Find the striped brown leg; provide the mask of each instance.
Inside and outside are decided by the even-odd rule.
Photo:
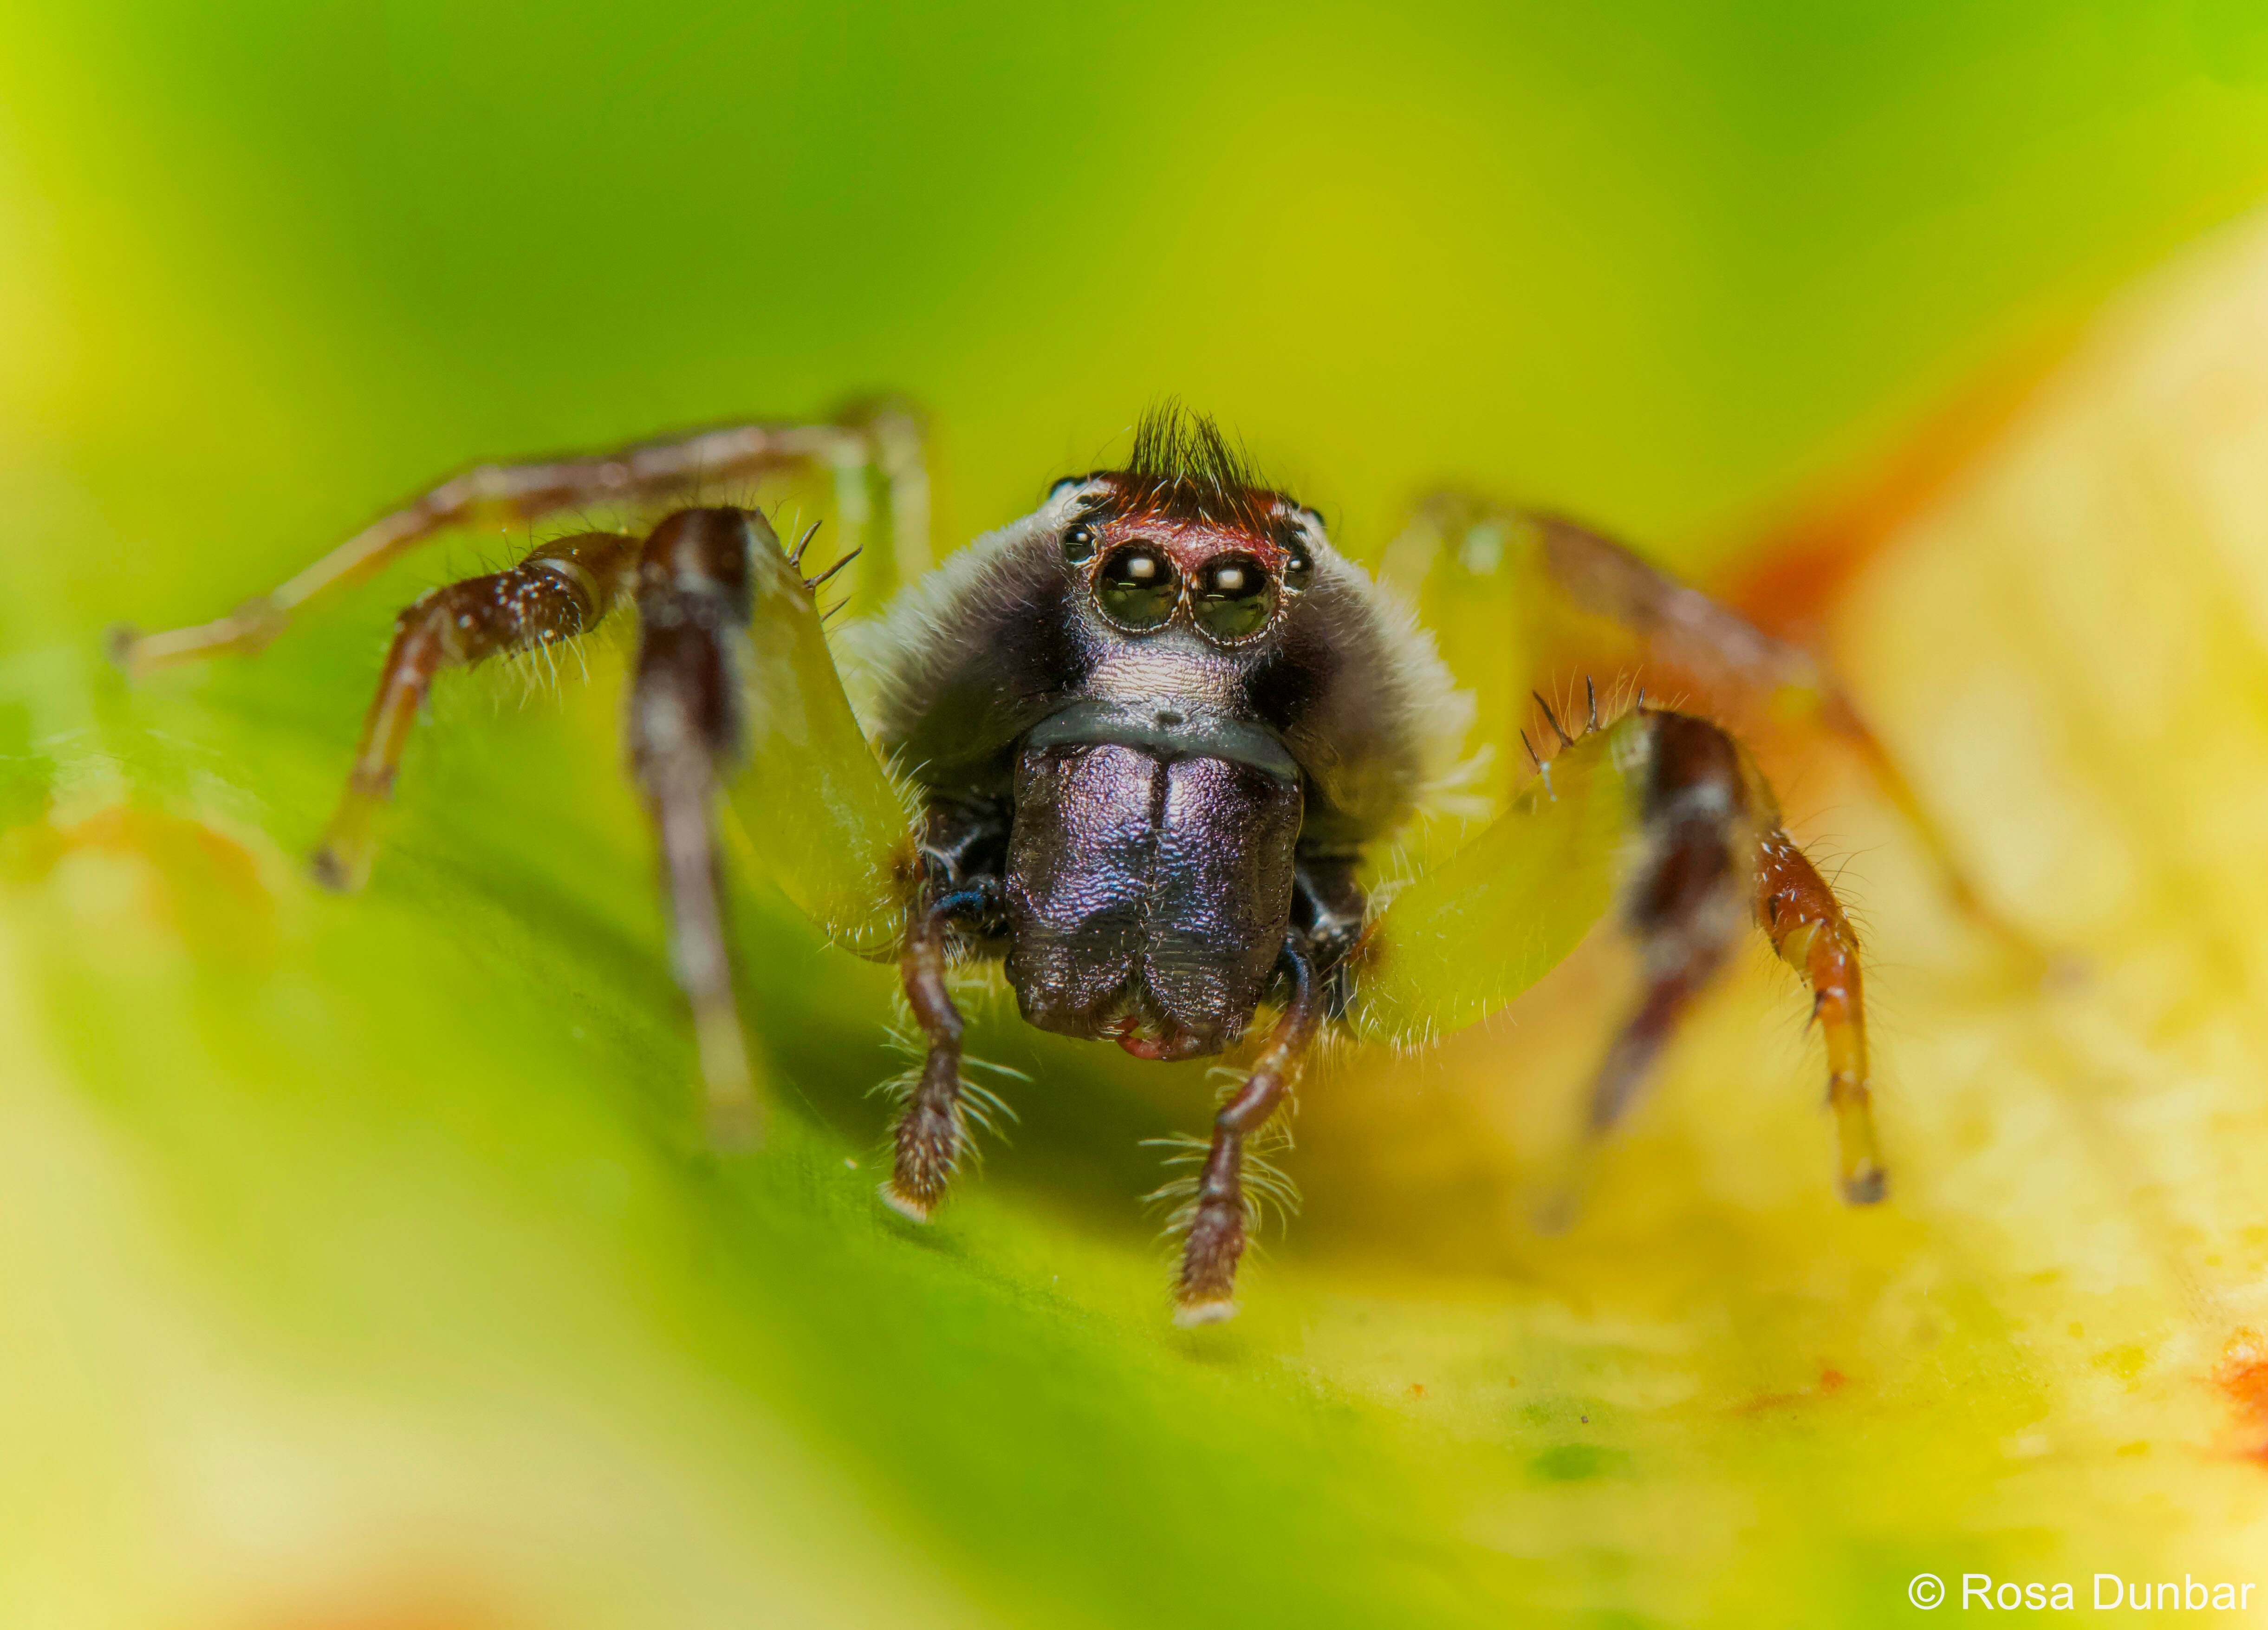
[[[1828,1099],[1837,1118],[1841,1191],[1850,1204],[1871,1204],[1884,1199],[1888,1185],[1874,1127],[1858,942],[1833,891],[1786,833],[1775,827],[1764,834],[1759,845],[1755,905],[1756,917],[1782,959],[1799,970],[1814,993],[1814,1012],[1825,1040],[1830,1070]]]
[[[1236,1095],[1217,1113],[1211,1144],[1200,1174],[1176,1287],[1175,1323],[1186,1326],[1215,1322],[1233,1317],[1235,1273],[1247,1242],[1248,1221],[1242,1173],[1246,1140],[1266,1124],[1287,1093],[1322,1015],[1323,992],[1304,949],[1287,942],[1281,963],[1292,982],[1292,994],[1263,1053]]]
[[[1649,726],[1647,762],[1638,792],[1641,857],[1622,898],[1622,919],[1639,952],[1642,987],[1638,1002],[1608,1051],[1594,1080],[1588,1124],[1594,1135],[1608,1132],[1629,1109],[1687,1010],[1720,968],[1746,924],[1749,892],[1745,885],[1756,822],[1737,748],[1724,733],[1703,720],[1664,711],[1642,714]]]
[[[1667,666],[1681,687],[1697,682],[1705,697],[1752,716],[1808,724],[1843,741],[1923,846],[1955,906],[2022,963],[2043,972],[2048,963],[2040,948],[1989,904],[1948,833],[1828,665],[1809,652],[1766,632],[1724,604],[1660,570],[1616,541],[1563,517],[1507,508],[1455,493],[1440,493],[1423,504],[1410,530],[1387,550],[1387,566],[1413,588],[1438,553],[1489,563],[1463,573],[1460,587],[1502,595],[1506,617],[1525,617],[1530,605],[1557,601],[1619,626],[1639,641],[1648,660]],[[1515,569],[1501,569],[1506,542],[1518,539]]]
[[[909,1002],[927,1045],[923,1065],[892,1132],[894,1173],[880,1191],[884,1203],[912,1221],[927,1222],[939,1202],[968,1146],[961,1047],[963,1022],[946,985],[946,933],[952,922],[979,920],[998,909],[998,886],[987,881],[945,895],[914,921],[902,961],[902,977]]]
[[[124,627],[110,631],[110,654],[130,673],[226,652],[256,652],[280,633],[301,607],[330,588],[364,579],[423,542],[447,530],[478,525],[524,525],[552,514],[593,505],[653,502],[791,469],[831,469],[846,483],[877,467],[887,476],[901,537],[922,532],[903,551],[925,562],[928,493],[921,462],[919,426],[902,408],[886,406],[836,424],[739,424],[696,431],[600,454],[478,465],[462,471],[389,512],[275,589],[210,623],[145,635]]]
[[[354,887],[367,874],[374,814],[390,793],[408,734],[438,672],[502,653],[531,650],[586,631],[627,599],[635,599],[641,629],[627,722],[630,758],[656,829],[669,907],[673,964],[694,1016],[713,1140],[745,1145],[759,1135],[761,1113],[733,993],[714,822],[714,804],[746,749],[743,687],[749,680],[755,550],[770,551],[772,571],[795,589],[804,617],[812,616],[809,594],[850,558],[812,580],[801,580],[764,517],[750,510],[721,507],[682,510],[665,519],[644,541],[611,533],[587,534],[541,547],[510,571],[450,585],[423,596],[401,616],[345,795],[313,859],[317,878],[336,888]]]
[[[1845,741],[1926,852],[1955,904],[1970,918],[2031,963],[2039,961],[2038,948],[1984,900],[1935,816],[1834,675],[1808,653],[1765,633],[1725,606],[1657,570],[1623,545],[1559,517],[1538,516],[1545,564],[1554,583],[1580,608],[1619,623],[1640,637],[1658,656],[1730,695],[1746,695],[1767,711],[1808,712],[1821,727]]]
[[[340,891],[358,888],[368,874],[376,813],[390,795],[404,747],[438,672],[475,665],[492,656],[527,652],[590,631],[620,603],[629,593],[638,545],[635,538],[599,532],[547,543],[509,571],[460,581],[427,593],[401,613],[365,723],[344,795],[311,860],[316,880]]]
[[[779,548],[767,520],[750,510],[719,507],[681,511],[665,519],[647,539],[637,564],[636,594],[640,631],[628,719],[629,754],[656,829],[669,909],[673,963],[695,1018],[712,1141],[726,1147],[752,1144],[761,1134],[761,1114],[733,992],[715,826],[715,805],[725,780],[743,753],[746,730],[741,688],[747,670],[754,548]]]
[[[1594,1136],[1610,1129],[1632,1103],[1685,1013],[1721,967],[1752,913],[1784,958],[1802,971],[1813,989],[1830,1055],[1830,1099],[1837,1115],[1842,1192],[1852,1204],[1877,1202],[1887,1190],[1872,1128],[1856,940],[1832,892],[1783,830],[1769,790],[1724,733],[1706,721],[1666,712],[1649,712],[1650,749],[1638,793],[1642,855],[1624,896],[1622,919],[1639,948],[1643,985],[1638,1005],[1609,1049],[1592,1087],[1588,1125]]]

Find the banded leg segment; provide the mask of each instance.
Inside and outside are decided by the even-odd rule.
[[[1662,659],[1730,697],[1742,697],[1775,716],[1806,719],[1845,743],[1913,833],[1934,866],[1946,892],[1959,911],[2029,962],[2038,960],[2038,949],[1985,901],[1955,852],[1950,838],[1845,689],[1808,653],[1765,633],[1727,607],[1647,564],[1624,546],[1559,517],[1538,516],[1543,557],[1552,580],[1579,608],[1611,620],[1638,634]]]
[[[1285,1100],[1322,1016],[1326,999],[1306,951],[1295,940],[1287,941],[1279,967],[1290,981],[1290,996],[1266,1046],[1236,1095],[1217,1113],[1212,1138],[1198,1181],[1175,1290],[1175,1323],[1186,1326],[1217,1322],[1234,1315],[1234,1277],[1247,1243],[1248,1221],[1243,1184],[1243,1164],[1247,1140],[1263,1127]]]
[[[1842,740],[1925,849],[1954,905],[2010,950],[2036,963],[2039,951],[1984,899],[1940,822],[1831,672],[1808,651],[1764,632],[1729,608],[1649,564],[1624,545],[1565,518],[1496,505],[1461,494],[1440,494],[1426,501],[1381,562],[1381,573],[1418,600],[1456,672],[1472,677],[1487,738],[1508,745],[1531,684],[1569,653],[1571,628],[1544,609],[1554,601],[1617,627],[1634,639],[1647,662],[1663,664],[1682,683],[1697,683],[1715,705],[1751,719],[1805,725]],[[1578,645],[1595,645],[1596,631],[1587,631]]]
[[[650,503],[707,486],[729,485],[785,469],[831,469],[844,480],[879,466],[904,512],[893,517],[909,557],[926,560],[927,483],[921,459],[919,424],[902,409],[890,405],[833,424],[746,424],[713,428],[637,444],[603,454],[481,464],[461,471],[389,512],[274,589],[210,623],[144,635],[126,628],[111,631],[110,654],[129,674],[225,652],[256,652],[280,633],[300,608],[328,589],[365,579],[423,542],[447,530],[477,525],[522,525],[579,506],[618,503]]]
[[[963,1022],[947,986],[946,933],[955,921],[978,922],[997,915],[1002,900],[997,882],[988,880],[943,896],[919,918],[909,933],[901,965],[905,994],[927,1045],[923,1064],[891,1134],[894,1154],[893,1176],[880,1190],[883,1201],[899,1213],[917,1222],[928,1222],[968,1148],[961,1046]]]
[[[1587,1119],[1594,1136],[1609,1131],[1631,1105],[1651,1073],[1658,1056],[1692,1003],[1719,970],[1746,922],[1749,889],[1743,886],[1755,871],[1756,819],[1738,751],[1723,732],[1700,719],[1668,712],[1643,715],[1650,726],[1649,750],[1638,778],[1638,861],[1624,893],[1621,919],[1640,952],[1642,991],[1637,1006],[1612,1043],[1594,1081]]]
[[[1644,859],[1624,896],[1624,925],[1639,945],[1646,985],[1639,1004],[1613,1044],[1594,1082],[1589,1121],[1594,1135],[1608,1131],[1632,1101],[1676,1024],[1729,955],[1747,918],[1751,917],[1811,990],[1829,1058],[1828,1101],[1837,1122],[1839,1189],[1847,1204],[1876,1204],[1888,1191],[1873,1122],[1858,942],[1833,891],[1783,828],[1769,789],[1725,734],[1704,721],[1665,712],[1657,719],[1643,800]]]
[[[636,539],[617,534],[596,532],[547,544],[506,572],[462,580],[430,592],[401,612],[365,722],[346,791],[310,862],[316,880],[335,890],[357,889],[368,877],[376,813],[390,795],[407,740],[439,671],[476,665],[492,656],[526,653],[588,632],[620,604],[629,591],[639,546]]]
[[[1814,993],[1814,1013],[1825,1041],[1830,1070],[1828,1099],[1837,1125],[1841,1185],[1845,1199],[1853,1205],[1879,1202],[1888,1189],[1874,1125],[1858,941],[1831,888],[1786,833],[1776,827],[1764,834],[1759,845],[1755,916],[1782,959],[1798,970]]]
[[[712,1139],[725,1146],[750,1143],[760,1134],[760,1113],[733,992],[713,818],[719,793],[743,750],[745,709],[740,688],[746,669],[752,554],[758,527],[770,534],[762,517],[738,509],[686,510],[668,517],[646,541],[637,566],[637,601],[641,629],[629,712],[629,755],[657,830],[669,909],[673,966],[693,1010]]]
[[[1830,1099],[1837,1112],[1844,1198],[1855,1204],[1880,1199],[1886,1187],[1871,1125],[1857,942],[1832,891],[1784,832],[1770,788],[1727,734],[1703,719],[1647,708],[1570,744],[1501,819],[1438,868],[1404,886],[1373,918],[1356,955],[1357,994],[1348,1017],[1359,1034],[1407,1044],[1471,1022],[1507,1004],[1557,963],[1596,921],[1612,912],[1638,949],[1641,992],[1593,1078],[1588,1119],[1594,1134],[1607,1132],[1637,1098],[1680,1021],[1720,970],[1751,914],[1811,985],[1830,1052]]]
[[[640,554],[635,592],[641,629],[627,719],[630,759],[655,822],[668,901],[674,966],[695,1014],[713,1140],[744,1144],[758,1135],[762,1113],[734,1003],[718,849],[720,832],[732,834],[750,869],[769,873],[792,901],[850,948],[888,955],[902,944],[914,874],[912,827],[896,790],[860,732],[828,653],[813,591],[828,573],[806,580],[762,514],[736,507],[680,511],[657,526]]]

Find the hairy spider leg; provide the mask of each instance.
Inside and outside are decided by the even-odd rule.
[[[876,760],[844,696],[821,630],[814,594],[850,561],[848,556],[806,579],[761,513],[730,509],[747,518],[749,614],[738,652],[738,681],[749,698],[743,757],[750,771],[730,785],[736,820],[763,834],[759,846],[739,823],[730,832],[837,944],[870,957],[895,955],[900,940],[912,847],[905,800]],[[408,736],[438,673],[497,655],[524,653],[589,631],[630,599],[637,586],[641,544],[636,536],[593,532],[541,545],[511,570],[446,585],[419,598],[400,616],[342,799],[312,859],[317,881],[346,890],[364,882],[374,852],[376,814],[391,793]]]
[[[979,884],[946,894],[918,917],[908,935],[901,965],[905,994],[927,1045],[922,1066],[892,1132],[894,1174],[880,1188],[880,1197],[892,1209],[917,1222],[928,1221],[967,1148],[961,1066],[962,1019],[946,985],[946,933],[954,922],[982,920],[998,912],[1002,898],[998,881],[986,878]]]
[[[1588,1120],[1594,1134],[1607,1131],[1636,1097],[1680,1019],[1720,968],[1750,913],[1810,985],[1827,1042],[1844,1198],[1855,1204],[1881,1199],[1886,1185],[1872,1127],[1856,939],[1831,890],[1784,832],[1770,788],[1730,737],[1705,719],[1645,707],[1567,747],[1500,818],[1459,851],[1398,889],[1370,924],[1356,955],[1356,995],[1347,1018],[1359,1035],[1407,1044],[1471,1023],[1511,1002],[1564,957],[1596,921],[1614,911],[1639,949],[1641,993],[1593,1078]]]
[[[1837,1117],[1842,1190],[1853,1205],[1879,1202],[1887,1193],[1887,1177],[1874,1133],[1858,941],[1832,889],[1786,832],[1776,827],[1764,833],[1759,846],[1755,912],[1781,958],[1800,973],[1814,993],[1814,1014],[1823,1035],[1830,1067],[1829,1102]]]
[[[1638,862],[1624,889],[1621,919],[1639,949],[1643,988],[1638,1005],[1610,1045],[1594,1081],[1588,1117],[1594,1136],[1610,1130],[1634,1101],[1662,1049],[1691,1004],[1719,970],[1745,924],[1756,868],[1756,824],[1738,749],[1723,732],[1700,719],[1666,712],[1652,715],[1650,750],[1638,780]]]
[[[299,608],[325,591],[366,578],[423,542],[446,531],[475,525],[525,524],[562,511],[600,503],[644,503],[793,468],[832,468],[842,493],[858,484],[857,512],[846,512],[846,525],[865,514],[864,473],[879,462],[890,484],[898,536],[917,539],[918,556],[927,558],[928,490],[918,421],[901,407],[888,406],[834,424],[740,424],[683,433],[594,454],[553,456],[469,467],[393,509],[273,590],[209,623],[144,635],[125,626],[112,629],[107,644],[114,660],[130,674],[225,652],[256,652],[282,632]]]
[[[372,852],[375,815],[391,793],[407,740],[439,671],[472,667],[493,656],[523,653],[585,633],[603,621],[628,595],[635,572],[638,540],[621,534],[593,532],[546,544],[506,572],[460,580],[426,593],[399,616],[343,796],[311,859],[315,880],[335,890],[354,890],[366,880]]]
[[[641,629],[626,719],[630,759],[656,828],[669,907],[674,967],[693,1011],[713,1136],[727,1145],[755,1137],[761,1111],[732,991],[718,852],[719,813],[749,861],[843,947],[870,956],[896,954],[917,866],[906,801],[865,741],[826,647],[814,592],[834,568],[805,579],[762,513],[719,506],[681,511],[664,519],[644,541],[615,534],[590,534],[543,546],[510,571],[442,587],[403,612],[342,804],[313,860],[318,878],[341,888],[359,881],[368,867],[373,812],[390,793],[406,736],[437,672],[585,632],[625,601],[635,601]]]
[[[1243,1187],[1243,1161],[1247,1139],[1261,1129],[1282,1104],[1323,1016],[1326,997],[1297,934],[1288,938],[1278,967],[1291,983],[1288,999],[1265,1046],[1240,1089],[1217,1113],[1211,1145],[1200,1173],[1175,1288],[1175,1324],[1189,1326],[1220,1321],[1234,1315],[1234,1277],[1247,1243],[1248,1223]]]
[[[848,703],[823,636],[812,580],[804,579],[762,513],[736,507],[682,511],[658,525],[641,554],[636,595],[642,631],[627,721],[631,763],[654,815],[669,899],[674,964],[694,1012],[714,1137],[729,1143],[755,1136],[760,1113],[733,997],[718,864],[719,830],[734,839],[747,870],[766,876],[839,946],[873,958],[896,955],[903,944],[918,866],[906,799],[877,759]]]
[[[1388,546],[1381,573],[1415,597],[1438,560],[1458,576],[1453,588],[1463,618],[1495,614],[1509,620],[1539,582],[1570,607],[1618,625],[1637,638],[1651,657],[1696,678],[1716,696],[1771,718],[1807,721],[1845,742],[1920,843],[1951,902],[1962,913],[2029,965],[2045,966],[2041,950],[1986,902],[1941,825],[1846,691],[1811,653],[1766,633],[1710,596],[1655,568],[1624,545],[1564,517],[1496,505],[1461,494],[1443,492],[1424,502],[1404,535]],[[1476,579],[1489,579],[1496,594],[1475,596]],[[1514,681],[1516,695],[1530,682],[1523,675]],[[1532,662],[1543,654],[1532,648],[1521,654]]]
[[[756,517],[740,509],[682,510],[662,521],[639,553],[636,594],[641,631],[628,713],[629,754],[656,828],[669,908],[673,965],[692,1008],[712,1137],[726,1146],[754,1141],[760,1114],[732,988],[712,808],[743,748],[746,710],[740,690],[751,607],[750,560]]]
[[[1768,790],[1724,733],[1697,720],[1666,713],[1660,718],[1643,795],[1645,855],[1624,895],[1624,925],[1639,945],[1646,987],[1600,1067],[1589,1106],[1592,1136],[1604,1135],[1628,1109],[1684,1013],[1722,965],[1749,916],[1811,990],[1829,1059],[1828,1103],[1837,1120],[1839,1187],[1848,1204],[1873,1204],[1886,1197],[1887,1183],[1873,1122],[1857,938],[1832,891],[1778,822]]]
[[[2010,948],[2036,962],[2041,955],[2026,936],[1994,910],[1978,890],[1943,828],[1846,691],[1808,653],[1764,633],[1719,602],[1653,567],[1626,547],[1563,518],[1539,514],[1544,559],[1555,584],[1580,608],[1613,620],[1639,634],[1674,664],[1783,712],[1809,711],[1819,726],[1846,742],[1920,842],[1955,907]]]

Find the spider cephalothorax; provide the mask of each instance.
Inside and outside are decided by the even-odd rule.
[[[1426,646],[1362,575],[1332,551],[1316,515],[1256,483],[1208,424],[1168,417],[1145,424],[1130,469],[1062,481],[1031,517],[977,542],[891,616],[880,642],[889,674],[875,734],[926,793],[925,852],[939,894],[982,886],[987,899],[973,922],[1005,948],[1007,976],[1028,1022],[1079,1036],[1111,1037],[1145,1058],[1180,1058],[1218,1051],[1239,1038],[1284,955],[1287,930],[1337,959],[1360,916],[1351,873],[1364,845],[1395,827],[1416,801],[1449,681]]]
[[[755,1110],[731,983],[712,816],[720,796],[737,803],[788,894],[851,949],[897,958],[926,1050],[895,1126],[888,1204],[921,1220],[940,1201],[967,1147],[969,1116],[947,963],[957,953],[998,959],[1030,1023],[1168,1060],[1236,1046],[1264,1005],[1277,1014],[1216,1122],[1189,1206],[1177,1294],[1184,1320],[1224,1316],[1246,1236],[1245,1146],[1278,1113],[1319,1026],[1413,1041],[1510,1001],[1609,911],[1639,944],[1643,986],[1594,1084],[1593,1125],[1602,1131],[1626,1105],[1667,1036],[1752,918],[1809,983],[1827,1039],[1846,1196],[1879,1199],[1854,940],[1833,894],[1782,830],[1769,786],[1730,738],[1707,720],[1645,706],[1571,733],[1544,710],[1561,749],[1491,826],[1379,911],[1366,900],[1363,866],[1460,751],[1463,717],[1450,677],[1405,611],[1333,548],[1319,514],[1263,483],[1210,423],[1169,408],[1145,418],[1126,467],[1059,480],[1034,513],[956,553],[856,634],[870,699],[854,718],[821,634],[814,589],[759,511],[732,505],[676,510],[644,535],[588,532],[544,544],[512,570],[438,588],[402,613],[345,799],[317,855],[316,875],[336,888],[359,881],[408,731],[437,672],[577,636],[633,603],[642,629],[629,714],[632,765],[652,811],[669,888],[677,973],[692,1005],[713,1120],[724,1136],[751,1132]],[[132,667],[271,638],[297,603],[446,527],[809,468],[886,475],[903,556],[913,556],[926,494],[912,422],[888,409],[834,425],[737,426],[593,458],[474,468],[379,522],[268,598],[205,627],[120,643]],[[1816,683],[1808,662],[1582,528],[1537,519],[1536,581],[1503,583],[1507,595],[1557,587],[1636,629],[1722,646],[1739,684]]]

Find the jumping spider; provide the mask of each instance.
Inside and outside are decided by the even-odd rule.
[[[1872,1122],[1857,940],[1833,891],[1781,828],[1774,795],[1742,747],[1709,719],[1642,703],[1602,723],[1592,689],[1574,731],[1545,708],[1555,749],[1492,824],[1380,904],[1365,897],[1364,859],[1407,822],[1457,735],[1451,676],[1398,603],[1333,548],[1317,513],[1262,484],[1211,423],[1167,407],[1144,418],[1126,467],[1058,480],[1036,511],[948,557],[864,630],[880,680],[861,720],[829,657],[814,577],[755,507],[680,507],[644,535],[590,531],[543,543],[512,569],[433,589],[401,614],[342,800],[313,859],[315,877],[336,889],[360,884],[407,737],[438,672],[580,636],[629,604],[640,631],[627,717],[630,757],[658,832],[677,976],[690,1002],[715,1135],[746,1140],[758,1123],[720,911],[716,806],[729,796],[791,898],[853,952],[896,961],[927,1051],[895,1125],[887,1205],[924,1221],[942,1198],[969,1137],[952,960],[998,959],[1028,1023],[1160,1060],[1213,1055],[1240,1042],[1263,1002],[1277,1014],[1248,1071],[1218,1112],[1187,1220],[1175,1297],[1182,1323],[1226,1317],[1247,1233],[1246,1146],[1278,1111],[1320,1026],[1414,1041],[1509,1003],[1611,911],[1638,946],[1643,990],[1594,1077],[1589,1125],[1603,1132],[1631,1101],[1668,1036],[1753,919],[1809,985],[1826,1044],[1845,1199],[1867,1204],[1885,1192]],[[384,518],[270,594],[208,625],[115,641],[129,670],[267,643],[306,602],[447,529],[614,504],[650,505],[784,472],[832,474],[857,524],[870,476],[887,491],[902,561],[923,544],[928,497],[916,422],[887,408],[828,424],[721,428],[602,455],[471,468]],[[1803,658],[1615,545],[1565,521],[1519,517],[1540,542],[1498,593],[1559,592],[1757,690],[1816,681]]]

